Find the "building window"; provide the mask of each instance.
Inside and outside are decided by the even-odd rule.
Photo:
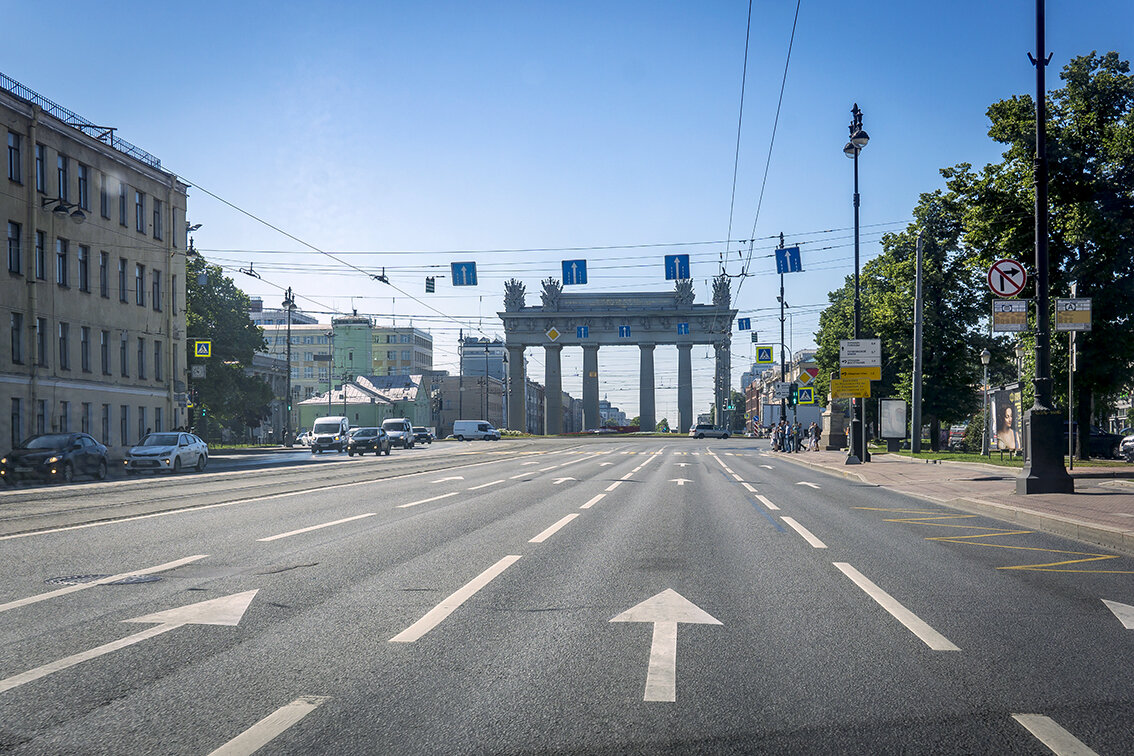
[[[155,311],[161,311],[162,307],[161,302],[161,271],[155,269],[151,271],[152,285],[152,306]]]
[[[327,367],[319,367],[318,372],[318,379],[322,381],[324,380],[328,380],[329,376],[329,372]]]
[[[145,379],[146,375],[145,364],[145,339],[140,337],[137,340],[137,377],[140,379]]]
[[[311,366],[304,366],[304,379],[314,379],[314,368]]]
[[[58,427],[60,432],[64,432],[65,433],[70,431],[70,424],[69,412],[70,402],[66,401],[61,401]]]
[[[109,196],[108,192],[106,175],[100,173],[100,213],[102,218],[106,219],[110,218]]]
[[[162,213],[163,209],[161,200],[154,199],[153,220],[153,237],[158,240],[163,240],[163,235]]]
[[[387,356],[387,360],[397,360],[397,350],[388,350],[386,354]]]
[[[59,348],[58,365],[61,370],[70,370],[69,355],[69,324],[60,322],[58,325],[58,350]]]
[[[80,341],[81,363],[81,368],[83,372],[87,373],[91,372],[90,363],[90,328],[83,325],[80,329]]]
[[[10,316],[11,340],[11,359],[14,364],[23,364],[23,313],[12,312]]]
[[[109,273],[108,269],[109,263],[109,256],[107,252],[101,250],[99,264],[100,295],[104,298],[109,298]]]
[[[22,183],[21,137],[19,134],[8,131],[8,173],[9,179],[18,183]]]
[[[81,209],[89,211],[89,167],[80,163],[78,166],[78,204]]]
[[[45,149],[44,145],[36,143],[35,148],[35,169],[36,173],[35,178],[37,191],[41,192],[45,192]]]
[[[128,446],[129,444],[128,438],[129,422],[129,405],[120,405],[120,440],[122,446]]]
[[[139,191],[135,190],[135,210],[136,230],[140,232],[145,232],[145,195]]]
[[[314,360],[314,354],[311,352],[304,352],[304,360],[309,362]]]
[[[313,336],[304,336],[303,339],[303,344],[313,344],[314,340]]]
[[[163,407],[154,407],[154,431],[159,433],[163,431]]]
[[[9,220],[7,237],[8,243],[8,269],[10,273],[18,275],[22,274],[22,252],[21,248],[22,228],[20,224]]]
[[[145,266],[141,264],[136,264],[135,275],[135,286],[136,304],[139,306],[145,306]]]
[[[121,335],[120,344],[120,375],[124,377],[129,377],[128,364],[128,338],[127,334],[124,330]]]
[[[89,264],[90,252],[89,247],[83,245],[79,245],[77,254],[78,268],[78,287],[80,291],[86,292],[90,292],[89,281]]]
[[[411,336],[407,334],[403,334],[400,338],[400,342],[404,344],[412,343]]]
[[[119,182],[119,224],[124,227],[127,226],[127,187],[125,183]]]
[[[61,238],[57,238],[56,247],[56,279],[59,286],[64,287],[68,287],[68,271],[69,267],[68,254],[68,244],[67,240]]]
[[[119,257],[118,266],[118,277],[119,301],[126,304],[128,291],[127,284],[127,259]]]
[[[69,159],[65,156],[61,154],[57,156],[58,178],[58,189],[59,197],[65,201],[69,201]]]
[[[91,430],[91,404],[85,402],[81,404],[81,432],[89,434]]]
[[[299,367],[294,365],[291,369],[291,379],[295,380],[299,379]]]
[[[100,362],[102,375],[111,375],[109,352],[109,348],[110,335],[108,330],[100,330]]]
[[[45,240],[45,236],[44,232],[37,230],[35,233],[35,251],[34,249],[35,277],[39,280],[46,280]]]
[[[177,276],[173,275],[171,278],[171,313],[176,316],[177,313]]]
[[[22,400],[19,398],[11,398],[11,413],[10,426],[11,430],[10,443],[10,447],[14,448],[18,447],[23,439],[22,422]]]
[[[149,430],[146,424],[146,408],[143,406],[138,406],[138,434],[139,440],[147,434]]]
[[[102,404],[101,413],[101,435],[100,440],[105,446],[110,444],[110,404]]]
[[[162,341],[154,340],[154,379],[159,382],[163,380],[162,369]]]
[[[42,434],[46,432],[47,420],[47,411],[46,400],[40,398],[36,403],[36,434]]]
[[[412,352],[409,350],[401,350],[401,361],[412,361]]]
[[[46,342],[47,322],[45,318],[36,317],[36,365],[43,367],[47,367],[47,353]]]

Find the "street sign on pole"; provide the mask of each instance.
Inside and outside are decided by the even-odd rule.
[[[815,404],[814,388],[810,387],[800,387],[797,391],[797,400],[800,405],[807,404]]]
[[[1070,299],[1056,298],[1055,331],[1092,331],[1091,312],[1092,298],[1074,298]]]
[[[589,326],[576,326],[576,337],[579,339],[584,339],[589,338]]]
[[[195,340],[194,345],[195,347],[194,356],[198,357],[207,358],[211,358],[211,340]]]
[[[583,285],[587,283],[587,278],[586,259],[580,260],[566,260],[562,261],[562,276],[564,285]]]
[[[1027,317],[1029,300],[1023,299],[994,299],[992,313],[992,331],[997,332],[1020,332],[1028,330]]]
[[[677,335],[689,335],[690,331],[689,327],[689,323],[685,322],[686,323],[677,323]]]
[[[756,364],[761,365],[769,365],[774,364],[774,348],[771,346],[758,346],[756,350]]]
[[[1027,281],[1027,274],[1023,266],[1013,260],[1001,259],[993,263],[988,272],[987,276],[989,287],[994,294],[1001,297],[1014,297],[1022,291]]]
[[[792,382],[775,382],[773,385],[773,399],[778,400],[787,399],[791,396],[793,384]]]
[[[620,338],[630,338],[631,334],[631,326],[627,325],[620,325],[618,328],[618,334]]]
[[[666,280],[685,280],[690,278],[690,263],[688,254],[676,254],[664,256],[665,274]]]
[[[872,380],[881,380],[881,366],[875,366],[873,367],[842,367],[840,370],[840,377],[845,379],[850,378],[854,378]]]
[[[795,272],[801,272],[802,268],[800,250],[798,246],[779,248],[775,250],[775,254],[777,273],[781,274]]]
[[[477,286],[477,281],[476,262],[455,262],[451,264],[451,273],[454,286]]]
[[[831,379],[830,386],[832,399],[857,398],[868,398],[871,396],[870,389],[870,383],[869,379],[851,378]]]
[[[840,340],[840,367],[881,367],[881,339],[859,339],[857,340]]]
[[[738,326],[738,330],[743,331],[747,330],[751,330],[751,318],[738,318],[737,322]]]

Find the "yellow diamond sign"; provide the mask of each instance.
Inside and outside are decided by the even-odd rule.
[[[552,341],[556,341],[561,334],[555,327],[551,327],[546,333],[547,337]]]

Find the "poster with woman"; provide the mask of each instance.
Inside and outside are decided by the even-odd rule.
[[[991,396],[992,448],[1011,451],[1015,451],[1021,448],[1020,437],[1021,393],[1019,387],[1007,387],[996,391]]]

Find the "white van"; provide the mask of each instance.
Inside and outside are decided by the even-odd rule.
[[[480,420],[458,420],[454,422],[453,435],[458,441],[479,439],[486,440],[500,440],[500,435],[499,431],[486,421]]]
[[[333,449],[337,452],[341,452],[346,449],[348,439],[347,435],[350,427],[348,419],[343,416],[329,416],[316,419],[313,424],[311,434],[311,453],[315,454],[327,450]]]

